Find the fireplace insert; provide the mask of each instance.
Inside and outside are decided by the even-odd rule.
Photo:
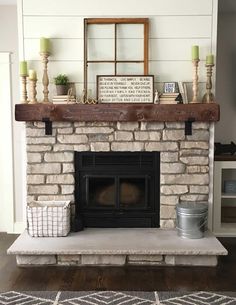
[[[160,193],[160,152],[75,152],[75,198],[76,204],[75,223],[78,231],[84,227],[159,227]]]

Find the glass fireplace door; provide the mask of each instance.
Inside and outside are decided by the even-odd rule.
[[[150,178],[148,175],[142,176],[125,176],[121,175],[109,176],[85,175],[86,183],[86,196],[85,194],[87,208],[96,208],[100,209],[109,208],[118,210],[121,209],[143,209],[147,208],[148,202],[148,198],[149,184]]]
[[[114,177],[104,176],[96,176],[90,175],[92,176],[86,176],[86,204],[88,208],[115,208],[116,204],[116,178]]]
[[[107,228],[114,227],[159,227],[160,191],[160,152],[75,152],[75,197],[76,211],[75,220],[84,227],[103,227]]]
[[[148,182],[149,181],[148,176],[143,176],[137,177],[119,177],[118,202],[121,209],[125,209],[146,208],[148,204],[148,191],[149,187]]]

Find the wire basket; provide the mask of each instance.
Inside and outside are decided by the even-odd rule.
[[[34,201],[27,205],[27,226],[29,235],[33,237],[54,237],[67,236],[70,230],[70,201]]]

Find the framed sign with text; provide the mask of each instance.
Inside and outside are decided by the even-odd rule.
[[[112,76],[106,75],[97,75],[97,100],[101,103],[153,103],[154,85],[154,75],[115,75],[117,76],[111,75]]]

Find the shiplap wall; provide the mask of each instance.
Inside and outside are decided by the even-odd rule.
[[[49,74],[51,83],[55,75],[62,73],[68,74],[71,81],[76,83],[77,95],[81,94],[83,86],[83,18],[88,17],[148,17],[150,21],[150,38],[149,73],[155,75],[155,85],[160,91],[163,81],[181,81],[191,83],[192,76],[191,53],[191,46],[195,44],[200,45],[200,56],[201,60],[199,73],[200,85],[200,90],[204,89],[205,75],[204,60],[207,53],[211,52],[215,53],[216,43],[217,0],[133,0],[121,0],[117,1],[111,0],[49,0],[19,0],[18,4],[22,7],[22,15],[18,22],[22,28],[21,57],[29,61],[29,66],[37,70],[39,77],[38,95],[41,96],[40,82],[42,77],[42,66],[39,56],[39,38],[43,36],[52,38],[52,53],[49,64]],[[107,42],[101,39],[101,49],[106,49]],[[54,86],[50,83],[50,95],[52,96],[55,92]]]

